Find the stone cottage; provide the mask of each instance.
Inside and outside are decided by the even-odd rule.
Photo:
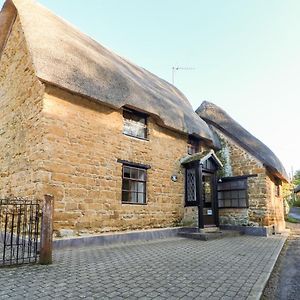
[[[288,181],[288,176],[282,164],[272,151],[265,145],[246,130],[234,120],[223,110],[214,104],[207,102],[203,102],[201,106],[196,111],[201,118],[206,121],[212,131],[218,138],[221,146],[217,154],[223,164],[223,168],[219,171],[218,192],[218,214],[220,224],[224,225],[264,227],[270,232],[280,232],[285,228],[283,199],[282,192],[282,183]]]
[[[6,0],[0,15],[0,191],[2,197],[16,196],[41,198],[45,194],[53,194],[55,200],[54,227],[57,233],[67,229],[74,233],[94,233],[185,225],[191,225],[196,206],[198,210],[198,224],[201,228],[223,224],[284,227],[281,219],[280,182],[285,179],[284,170],[276,168],[276,164],[281,165],[275,155],[270,155],[275,163],[262,160],[253,152],[262,150],[254,147],[249,153],[216,121],[210,119],[209,110],[202,109],[195,113],[186,97],[174,86],[108,50],[33,0]],[[238,199],[234,196],[235,184],[243,191]],[[220,171],[223,172],[221,190],[217,190]],[[232,203],[228,206],[227,189],[232,192]],[[230,184],[233,176],[241,176],[240,180]]]

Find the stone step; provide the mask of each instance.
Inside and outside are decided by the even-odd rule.
[[[206,241],[210,240],[219,239],[225,237],[236,237],[241,235],[242,234],[238,231],[230,230],[218,230],[220,231],[210,232],[182,232],[178,233],[178,236],[188,238]]]
[[[220,231],[219,227],[213,226],[210,226],[206,227],[200,230],[203,232],[207,233],[214,232],[218,232]]]

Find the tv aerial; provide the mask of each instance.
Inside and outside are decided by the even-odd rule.
[[[174,86],[175,82],[175,75],[176,71],[183,70],[195,70],[195,68],[193,67],[182,67],[176,66],[178,67],[173,66],[172,69],[172,83]]]

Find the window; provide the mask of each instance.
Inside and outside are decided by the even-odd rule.
[[[186,196],[185,194],[186,200],[186,206],[194,206],[197,204],[196,191],[196,172],[195,168],[189,168],[187,169],[186,170]]]
[[[246,208],[248,207],[247,184],[247,178],[237,178],[231,177],[233,178],[227,179],[229,180],[223,179],[223,182],[219,182],[218,185],[218,204],[219,208]]]
[[[124,109],[123,113],[124,123],[123,133],[126,135],[139,138],[142,139],[146,139],[147,137],[147,115],[146,115],[142,113],[127,109]]]
[[[277,182],[275,185],[275,195],[276,197],[280,197],[280,186]]]
[[[199,143],[200,145],[199,139],[196,138],[192,136],[189,136],[188,140],[187,153],[191,155],[196,153],[199,152]]]
[[[146,185],[147,173],[146,169],[125,165],[123,165],[122,188],[122,203],[142,204],[146,204]]]

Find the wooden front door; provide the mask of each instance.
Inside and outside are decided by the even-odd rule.
[[[214,174],[202,172],[202,190],[203,212],[203,216],[204,226],[211,225],[216,225],[216,216],[215,214],[217,213],[216,208],[216,202],[215,183],[215,179],[214,181],[215,176]]]

